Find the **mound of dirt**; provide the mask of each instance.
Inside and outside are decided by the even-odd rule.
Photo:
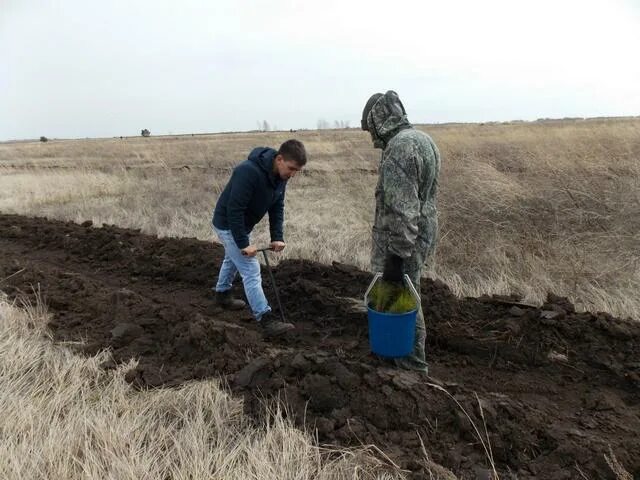
[[[112,226],[92,226],[0,214],[0,289],[11,295],[30,295],[38,285],[53,315],[49,325],[57,340],[83,340],[87,354],[110,347],[114,360],[103,367],[138,357],[139,366],[128,373],[127,380],[141,387],[172,386],[194,379],[221,377],[244,399],[246,412],[259,419],[265,398],[276,396],[287,402],[290,414],[301,427],[315,430],[322,443],[347,446],[373,443],[415,478],[426,477],[423,447],[435,461],[468,478],[487,478],[490,456],[502,478],[615,478],[604,457],[611,451],[634,476],[640,475],[640,323],[599,313],[578,313],[566,299],[551,295],[541,308],[518,304],[516,298],[455,298],[445,284],[424,279],[421,293],[428,329],[427,346],[431,377],[398,369],[369,352],[366,317],[359,304],[371,275],[344,264],[323,265],[307,261],[284,261],[274,271],[288,320],[296,324],[296,330],[287,338],[264,341],[248,311],[224,312],[215,308],[211,291],[223,253],[220,246],[191,239],[160,239]],[[265,276],[265,290],[271,295],[270,283]],[[242,296],[239,284],[234,293]]]

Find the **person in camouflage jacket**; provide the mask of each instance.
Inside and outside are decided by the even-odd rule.
[[[440,154],[433,140],[425,133],[414,128],[408,120],[405,109],[396,92],[388,90],[385,94],[377,93],[371,96],[363,111],[361,128],[370,133],[374,146],[383,150],[379,167],[379,177],[375,193],[376,204],[372,238],[371,268],[375,272],[383,272],[383,281],[395,283],[403,283],[403,273],[407,273],[416,288],[420,292],[420,280],[424,263],[434,253],[438,231],[436,198],[440,165]],[[395,360],[396,364],[403,368],[427,372],[428,366],[425,356],[425,345],[426,333],[423,311],[419,306],[413,355]]]

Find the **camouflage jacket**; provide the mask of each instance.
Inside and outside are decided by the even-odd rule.
[[[374,256],[386,255],[392,253],[403,258],[416,257],[423,259],[433,252],[437,239],[437,204],[436,199],[440,166],[440,157],[438,149],[432,139],[426,134],[413,128],[408,120],[403,106],[395,92],[389,91],[376,102],[367,117],[367,123],[375,147],[383,149],[379,170],[379,178],[376,190],[376,204],[375,219],[373,228]]]

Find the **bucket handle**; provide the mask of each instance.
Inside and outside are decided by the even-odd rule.
[[[420,309],[421,303],[421,298],[412,282],[407,274],[403,274],[403,278],[411,293],[413,297],[416,302],[416,306]],[[378,272],[374,276],[365,293],[364,298],[364,304],[365,308],[368,308],[369,293],[371,291],[378,279],[382,277],[382,273]]]

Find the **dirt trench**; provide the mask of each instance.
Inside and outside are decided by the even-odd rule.
[[[551,295],[541,308],[513,305],[514,298],[455,298],[445,284],[424,279],[421,291],[428,332],[427,343],[430,377],[397,369],[369,352],[366,317],[356,306],[372,276],[354,267],[341,264],[326,265],[300,260],[283,261],[275,271],[287,317],[297,328],[288,338],[264,341],[248,311],[222,312],[214,307],[211,290],[223,253],[221,246],[191,239],[161,239],[113,226],[100,227],[0,214],[0,289],[12,296],[32,294],[37,285],[53,315],[49,326],[57,340],[83,341],[82,351],[90,354],[109,347],[115,360],[104,365],[108,369],[133,357],[140,359],[138,367],[127,374],[127,380],[140,387],[175,386],[191,380],[222,376],[235,393],[244,397],[246,413],[259,420],[265,399],[275,395],[287,402],[290,414],[301,427],[315,430],[322,443],[345,446],[375,444],[414,478],[427,478],[421,443],[434,461],[467,478],[487,478],[491,455],[502,478],[530,479],[615,478],[604,457],[611,451],[636,478],[640,478],[640,322],[614,318],[604,313],[577,313],[566,299]],[[271,296],[270,280],[264,276],[265,291]]]

